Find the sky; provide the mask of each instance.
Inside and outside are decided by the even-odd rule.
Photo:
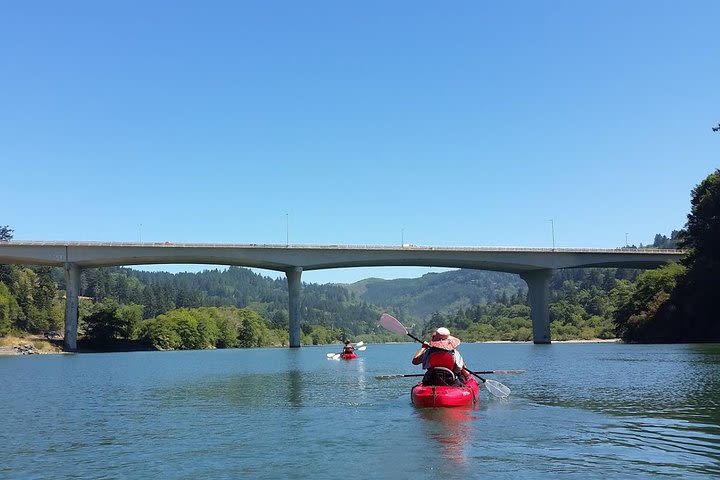
[[[719,166],[720,135],[710,130],[720,122],[720,1],[630,1],[361,1],[122,1],[30,1],[0,3],[0,224],[14,228],[14,240],[377,245],[463,246],[606,247],[646,244],[686,225],[692,189]],[[416,277],[439,269],[405,267],[304,272],[305,283],[352,282],[371,276],[383,278]],[[161,266],[166,271],[201,270],[207,266]]]

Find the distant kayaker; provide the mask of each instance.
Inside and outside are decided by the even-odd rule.
[[[349,340],[345,340],[342,354],[350,354],[354,353],[354,347],[350,341]]]
[[[412,364],[417,365],[422,364],[422,368],[427,370],[423,380],[425,384],[430,385],[447,384],[453,380],[457,383],[464,384],[466,380],[470,375],[464,368],[464,360],[456,348],[462,342],[458,338],[451,336],[448,328],[440,327],[433,333],[429,343],[423,343],[423,346],[417,351],[412,359]],[[446,378],[451,376],[450,371],[454,374],[455,378]]]

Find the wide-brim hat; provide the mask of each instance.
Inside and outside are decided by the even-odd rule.
[[[446,350],[453,350],[462,342],[457,338],[450,335],[450,331],[444,327],[439,327],[433,334],[429,343],[429,346]]]

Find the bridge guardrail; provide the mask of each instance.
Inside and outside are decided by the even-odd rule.
[[[92,247],[130,247],[223,248],[294,249],[380,250],[451,251],[498,252],[537,252],[548,253],[552,252],[563,253],[626,253],[630,254],[643,253],[684,254],[684,250],[671,249],[618,247],[614,248],[590,248],[564,247],[560,248],[534,247],[490,246],[485,247],[471,246],[438,246],[400,245],[348,245],[330,244],[326,245],[314,244],[267,244],[257,243],[243,244],[221,243],[178,243],[166,241],[162,242],[117,242],[87,241],[25,241],[12,240],[5,242],[1,242],[0,245],[33,246]]]

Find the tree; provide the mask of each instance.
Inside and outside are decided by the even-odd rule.
[[[244,308],[237,311],[241,322],[238,331],[238,346],[246,348],[263,346],[263,338],[267,333],[267,328],[264,323],[262,318],[255,312],[248,309]]]
[[[688,220],[685,229],[681,235],[680,246],[691,251],[684,262],[687,266],[691,266],[698,261],[709,261],[713,263],[720,262],[720,169],[717,169],[692,190],[691,211],[688,215]]]
[[[720,341],[720,323],[716,313],[718,309],[717,290],[717,279],[720,274],[720,168],[706,178],[692,190],[691,209],[685,229],[679,233],[679,245],[688,252],[682,261],[682,265],[671,265],[640,275],[630,292],[616,292],[615,297],[622,300],[617,306],[614,319],[618,331],[625,340],[652,342],[701,342]]]
[[[686,272],[685,267],[677,263],[673,263],[654,270],[649,270],[641,274],[631,289],[625,282],[619,283],[613,293],[613,297],[620,302],[617,306],[614,320],[617,332],[625,341],[656,342],[670,342],[676,339],[682,323],[670,314],[675,310],[670,300],[678,282]]]
[[[154,319],[144,322],[140,329],[139,338],[145,342],[149,346],[158,350],[172,350],[177,348],[181,345],[182,341],[178,333],[175,331],[173,321],[165,315],[161,315]]]
[[[10,286],[10,278],[12,274],[12,266],[8,265],[0,265],[0,282],[4,283],[8,286]],[[13,237],[13,230],[9,228],[6,224],[5,226],[0,226],[0,241],[10,241]]]
[[[669,239],[666,235],[656,234],[653,242],[652,247],[657,248],[674,249],[678,248],[678,237],[681,231],[673,230],[671,234]]]
[[[120,305],[117,312],[120,332],[123,339],[128,340],[134,338],[138,327],[142,319],[142,315],[144,308],[144,306],[140,304],[131,304],[129,305]]]
[[[679,314],[686,325],[683,337],[683,341],[720,341],[720,322],[716,313],[719,305],[717,297],[717,280],[720,275],[720,169],[717,169],[692,190],[691,210],[686,227],[681,236],[681,246],[688,249],[689,253],[683,262],[688,268],[686,276],[680,280],[673,301],[677,305]]]
[[[13,238],[13,234],[14,230],[10,229],[8,225],[3,225],[5,226],[0,226],[0,241],[9,241]]]
[[[119,316],[119,305],[113,300],[108,300],[104,302],[96,305],[94,312],[85,319],[86,330],[85,331],[85,338],[93,345],[106,347],[111,345],[123,336],[123,327],[121,324]]]
[[[0,336],[4,335],[10,332],[21,311],[16,301],[5,284],[0,283]]]

